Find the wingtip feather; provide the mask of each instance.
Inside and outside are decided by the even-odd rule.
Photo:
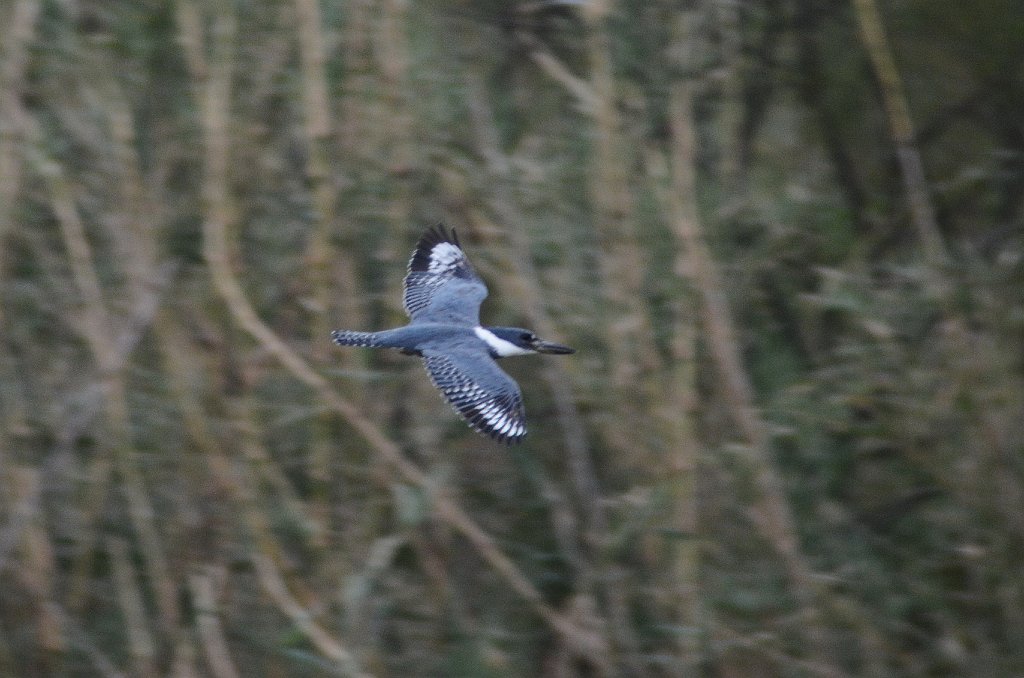
[[[417,242],[408,266],[408,272],[429,270],[431,253],[438,244],[447,242],[452,244],[461,250],[461,245],[453,229],[449,230],[443,223],[440,222],[426,229]]]

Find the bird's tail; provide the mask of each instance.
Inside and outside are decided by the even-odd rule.
[[[382,346],[375,332],[366,332],[343,330],[335,330],[331,332],[331,338],[336,344],[344,346],[371,347],[378,347]]]

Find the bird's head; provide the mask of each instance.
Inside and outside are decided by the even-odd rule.
[[[530,330],[511,327],[494,327],[482,328],[476,330],[477,335],[487,344],[492,355],[499,358],[536,353],[559,354],[574,354],[575,349],[555,343],[542,340]]]

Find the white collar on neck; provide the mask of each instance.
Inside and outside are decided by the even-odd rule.
[[[533,350],[523,348],[499,337],[487,329],[478,326],[474,328],[475,334],[488,345],[491,350],[499,357],[508,357],[512,356],[532,354]]]

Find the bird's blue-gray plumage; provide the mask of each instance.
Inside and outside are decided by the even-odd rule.
[[[409,263],[404,285],[403,303],[413,324],[423,322],[448,323],[471,327],[479,325],[479,307],[488,294],[486,286],[475,272],[465,255],[456,236],[439,225],[426,231],[418,243]]]
[[[421,356],[432,381],[455,409],[474,430],[506,443],[519,442],[526,434],[525,415],[520,388],[495,362],[496,358],[537,352],[572,353],[573,349],[539,340],[531,331],[518,328],[482,328],[479,322],[479,308],[488,290],[468,261],[455,234],[438,225],[427,230],[420,239],[410,260],[404,284],[403,304],[412,321],[407,326],[378,332],[334,331],[331,336],[338,345],[399,349],[404,352]]]

